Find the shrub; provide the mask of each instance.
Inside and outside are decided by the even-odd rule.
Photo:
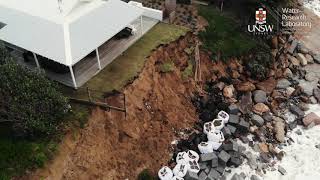
[[[149,169],[145,169],[139,174],[137,179],[140,180],[153,180],[157,179],[153,177]]]
[[[246,64],[246,68],[251,74],[251,78],[259,80],[262,80],[266,79],[269,72],[270,68],[272,64],[272,55],[268,52],[260,52],[262,51],[255,53],[249,60]]]
[[[56,132],[62,122],[63,117],[67,109],[67,100],[61,93],[56,90],[57,86],[45,77],[43,73],[41,73],[29,70],[21,66],[11,60],[0,66],[0,117],[2,121],[11,123],[14,130],[15,134],[29,135],[34,136],[46,134],[47,135],[51,135]]]
[[[172,62],[166,62],[160,65],[160,71],[161,73],[165,73],[172,72],[174,69],[174,63]]]

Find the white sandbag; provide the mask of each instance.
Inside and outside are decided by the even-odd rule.
[[[176,176],[175,176],[171,179],[174,180],[184,180],[184,178]]]
[[[187,163],[189,164],[188,167],[188,171],[192,172],[197,173],[200,171],[200,167],[197,161],[193,160],[191,160]]]
[[[194,160],[198,162],[199,161],[199,157],[198,153],[192,150],[189,150],[184,154],[185,158],[185,159]]]
[[[212,142],[202,142],[198,144],[198,148],[201,153],[204,154],[213,152],[213,146]]]
[[[207,137],[208,139],[208,141],[219,143],[222,143],[225,139],[223,134],[220,130],[219,132],[212,132],[208,133]]]
[[[189,168],[188,165],[188,163],[183,164],[179,163],[173,168],[173,173],[175,177],[184,177],[186,174]]]
[[[229,114],[224,111],[220,111],[217,116],[217,119],[222,119],[226,125],[227,122],[228,123],[230,116],[229,118]]]
[[[208,122],[204,124],[203,130],[204,134],[208,134],[210,132],[214,131],[214,127],[213,122]]]
[[[213,144],[212,145],[213,150],[215,150],[219,149],[219,148],[222,144],[223,143],[215,142],[209,142]]]
[[[160,180],[171,180],[173,177],[173,173],[171,169],[169,167],[165,166],[161,168],[158,173],[158,178],[159,176]]]
[[[221,131],[224,126],[225,126],[224,121],[225,120],[219,119],[214,119],[212,122],[214,127],[214,131],[217,132]]]
[[[188,156],[187,154],[186,156],[186,152],[179,152],[177,155],[176,159],[176,163],[182,163],[180,164],[186,163],[190,160]]]

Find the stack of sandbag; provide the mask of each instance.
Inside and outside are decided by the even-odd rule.
[[[225,140],[224,135],[221,130],[222,130],[226,123],[228,123],[229,119],[229,115],[225,112],[224,111],[220,111],[217,116],[217,119],[215,119],[211,122],[208,122],[204,124],[203,132],[207,135],[208,142],[201,142],[198,146],[199,151],[204,154],[206,153],[210,153],[219,148],[222,144],[224,140]]]
[[[199,159],[199,155],[195,151],[189,150],[186,152],[181,152],[177,154],[176,161],[176,166],[175,166],[172,171],[169,167],[165,166],[160,169],[158,173],[158,177],[162,180],[184,180],[184,178],[189,179],[193,177],[197,177],[197,173],[200,171],[200,167],[198,163]]]

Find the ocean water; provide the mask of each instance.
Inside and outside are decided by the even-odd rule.
[[[309,9],[313,10],[314,13],[320,17],[320,0],[304,0],[304,7],[308,8]]]
[[[282,161],[278,161],[274,159],[276,163],[274,167],[275,169],[270,168],[264,176],[259,176],[261,180],[320,180],[320,150],[315,146],[320,144],[320,125],[312,127],[314,128],[307,129],[299,125],[294,131],[288,132],[287,136],[293,139],[294,142],[289,146],[284,146],[282,150],[286,153]],[[243,173],[247,176],[244,180],[250,180],[251,175],[256,174],[255,170],[251,169],[246,160],[245,163],[239,167],[231,169],[231,173],[227,175],[227,180],[231,180],[234,173]],[[313,112],[320,116],[320,105],[309,105],[310,110],[305,113],[307,114]],[[239,140],[238,143],[246,147],[247,151],[251,152],[253,154],[257,155],[259,154],[246,144],[242,144]],[[279,173],[277,169],[278,165],[281,165],[287,172],[287,174],[283,175]],[[302,135],[296,134],[296,130],[302,132]]]

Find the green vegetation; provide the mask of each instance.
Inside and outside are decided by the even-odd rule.
[[[239,55],[247,52],[256,46],[255,41],[248,36],[239,29],[236,22],[230,18],[223,16],[220,11],[215,8],[211,6],[199,6],[199,14],[203,17],[208,21],[209,25],[206,29],[207,30],[200,33],[200,37],[204,43],[204,48],[212,52],[215,57],[215,59],[219,59],[224,60],[230,57]]]
[[[193,71],[193,63],[190,59],[188,62],[188,65],[184,70],[181,75],[183,80],[185,80],[192,76],[194,74]]]
[[[68,112],[67,99],[58,91],[55,83],[47,79],[43,73],[29,70],[15,63],[9,55],[5,48],[0,43],[0,135],[0,180],[8,180],[15,176],[23,175],[26,170],[41,167],[43,167],[46,161],[51,159],[57,148],[58,143],[62,135],[64,126],[68,123],[73,123],[76,121],[82,122],[87,116],[84,111],[78,112],[79,107],[74,111]]]
[[[113,90],[119,90],[129,82],[133,80],[139,73],[143,67],[147,56],[149,56],[152,50],[162,44],[166,44],[175,40],[181,36],[187,33],[188,29],[178,26],[163,23],[159,23],[154,27],[139,40],[120,56],[116,59],[110,64],[84,85],[91,89],[98,90],[104,92],[110,92]],[[80,91],[75,92],[73,91],[67,93],[73,96],[80,97],[86,97],[86,93]]]
[[[261,51],[256,52],[253,56],[249,58],[247,62],[245,62],[246,70],[251,73],[251,78],[259,80],[263,80],[266,79],[272,64],[272,56],[270,52],[266,51],[265,52],[260,50]]]
[[[167,62],[166,62],[160,65],[160,71],[161,73],[165,73],[172,72],[173,71],[175,66],[173,62],[171,61]]]
[[[137,180],[154,180],[158,178],[154,178],[152,175],[152,174],[149,169],[144,169],[138,176]]]
[[[9,180],[13,176],[22,175],[26,169],[30,169],[39,167],[43,167],[46,161],[52,157],[57,148],[57,144],[53,141],[39,140],[35,141],[10,138],[5,138],[1,137],[0,140],[0,180]]]
[[[55,134],[57,131],[67,110],[67,100],[61,93],[56,90],[56,85],[47,79],[44,74],[29,70],[17,64],[13,61],[10,60],[0,66],[0,82],[1,80],[0,89],[0,116],[3,121],[9,123],[13,127],[15,134],[20,134],[23,136],[40,136],[44,135],[46,136]]]

